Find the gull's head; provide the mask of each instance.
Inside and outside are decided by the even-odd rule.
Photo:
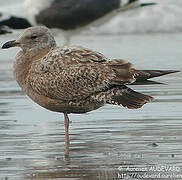
[[[50,31],[47,27],[43,26],[35,26],[33,27],[32,27],[25,29],[23,33],[15,40],[6,42],[2,47],[2,49],[5,49],[13,47],[19,47],[25,52],[31,52],[29,51],[36,53],[34,52],[39,51],[48,48],[55,47],[56,45],[56,44],[55,40]]]

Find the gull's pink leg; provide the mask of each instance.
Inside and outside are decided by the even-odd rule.
[[[64,117],[65,131],[65,155],[68,156],[69,154],[69,121],[68,114],[66,113],[64,113]]]

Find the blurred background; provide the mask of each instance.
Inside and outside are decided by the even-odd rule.
[[[105,23],[105,25],[101,27],[94,29],[96,28],[91,28],[91,30],[86,32],[88,33],[101,34],[106,33],[110,34],[133,33],[140,33],[163,32],[168,32],[173,33],[182,31],[182,26],[180,18],[179,18],[182,14],[181,7],[182,9],[182,2],[179,0],[154,0],[149,2],[156,2],[158,6],[152,6],[146,7],[142,9],[138,9],[133,11],[127,11],[123,14],[122,12],[115,17],[110,21]],[[6,16],[11,15],[9,14],[14,15],[22,17],[25,17],[26,14],[24,10],[24,3],[22,0],[18,0],[10,1],[12,0],[1,1],[0,12],[2,13]],[[146,4],[146,0],[141,0],[141,2],[145,2]]]

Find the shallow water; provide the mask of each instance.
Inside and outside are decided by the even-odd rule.
[[[141,92],[154,96],[155,101],[145,105],[141,110],[130,110],[113,106],[106,106],[90,113],[79,115],[69,115],[72,122],[70,126],[70,136],[71,140],[70,151],[70,157],[64,157],[64,130],[63,115],[45,110],[34,103],[23,94],[14,80],[12,74],[12,60],[18,49],[11,49],[9,50],[1,50],[0,59],[0,168],[0,180],[43,179],[84,179],[88,180],[105,179],[138,179],[157,179],[157,177],[163,177],[167,179],[182,179],[182,130],[182,92],[181,73],[173,74],[154,79],[167,84],[165,85],[132,86],[132,88]],[[182,63],[181,59],[182,55],[181,47],[182,41],[182,34],[150,34],[146,35],[114,36],[78,36],[73,38],[73,44],[79,44],[101,52],[111,58],[121,57],[125,59],[129,59],[137,68],[148,69],[182,69]],[[2,43],[8,40],[14,39],[13,35],[1,36]],[[59,43],[59,36],[57,40]]]

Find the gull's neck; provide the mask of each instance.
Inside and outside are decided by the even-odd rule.
[[[27,79],[29,71],[30,70],[33,63],[39,60],[47,54],[52,48],[46,48],[48,49],[43,49],[37,53],[33,53],[22,51],[21,51],[16,55],[13,68],[14,72],[14,76],[19,85],[22,89],[24,91],[26,91],[27,87]]]

